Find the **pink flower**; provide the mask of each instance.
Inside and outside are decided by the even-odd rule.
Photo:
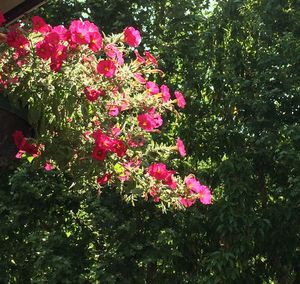
[[[154,95],[159,93],[159,88],[155,82],[148,81],[146,84],[146,88],[147,92],[151,95]]]
[[[52,32],[57,34],[60,40],[67,41],[68,41],[70,37],[70,33],[63,25],[60,25],[53,27]]]
[[[109,110],[108,111],[109,116],[113,116],[114,117],[118,116],[119,112],[119,107],[116,105],[108,105],[105,107]]]
[[[178,107],[183,108],[185,107],[186,103],[185,99],[181,92],[177,91],[175,91],[175,96],[177,100],[177,103]]]
[[[176,143],[177,148],[179,153],[182,157],[186,156],[186,152],[185,147],[183,141],[179,138],[177,138]]]
[[[176,172],[173,170],[169,170],[167,173],[167,175],[164,181],[164,183],[170,187],[170,188],[174,190],[175,188],[176,190],[177,184],[177,183],[175,179],[173,174]]]
[[[85,87],[84,92],[85,94],[87,99],[92,102],[96,101],[99,97],[100,95],[104,95],[104,91],[100,90],[96,90],[90,87],[91,86],[86,86],[88,87]]]
[[[206,186],[201,184],[194,176],[190,175],[189,175],[184,180],[187,187],[190,191],[190,193],[198,197],[201,203],[206,204],[211,204],[212,200],[212,196],[210,190]]]
[[[7,34],[7,44],[11,47],[15,48],[19,54],[20,55],[25,55],[28,53],[29,47],[30,44],[28,40],[20,31],[16,30],[12,29],[14,30],[10,30]]]
[[[111,173],[107,173],[105,174],[101,177],[98,177],[97,179],[97,183],[100,185],[105,185],[110,179],[112,175]]]
[[[119,127],[115,126],[113,128],[112,126],[111,133],[113,136],[119,136],[121,133],[121,129]]]
[[[116,67],[113,61],[109,60],[103,60],[99,62],[97,66],[97,72],[102,75],[108,78],[112,78],[115,75],[116,71]]]
[[[50,171],[54,169],[55,167],[52,163],[48,162],[46,162],[44,166],[44,168],[46,171]]]
[[[149,166],[148,171],[149,175],[153,177],[158,180],[162,180],[166,179],[169,173],[167,169],[165,164],[161,163],[153,163]]]
[[[93,138],[95,139],[96,145],[97,147],[105,149],[107,151],[113,151],[115,142],[114,141],[113,139],[106,135],[100,130],[96,130],[93,134]]]
[[[115,44],[109,44],[105,46],[105,51],[106,55],[112,59],[116,60],[119,65],[123,65],[124,63],[124,61],[122,53],[117,47]]]
[[[138,117],[138,122],[140,127],[147,131],[153,131],[153,128],[154,130],[156,124],[155,121],[151,115],[147,114],[139,114]]]
[[[39,150],[37,146],[33,144],[29,144],[25,138],[22,132],[23,131],[15,131],[12,136],[14,136],[13,137],[15,144],[19,150],[25,153],[25,152],[31,155],[37,155]]]
[[[187,208],[188,207],[192,206],[195,202],[195,200],[192,200],[187,198],[181,197],[179,197],[179,201],[183,206]]]
[[[148,64],[153,64],[154,66],[158,66],[157,60],[156,59],[150,52],[146,51],[145,50],[144,54],[146,58]]]
[[[43,34],[47,33],[51,31],[51,26],[47,24],[46,23],[41,17],[37,16],[33,16],[32,19],[33,30],[34,32],[38,32]]]
[[[159,202],[160,200],[159,194],[160,190],[157,186],[153,185],[155,186],[152,186],[150,192],[149,191],[150,196],[154,197],[153,198],[154,203],[155,202]]]
[[[90,37],[89,26],[88,22],[84,22],[80,20],[73,20],[70,25],[69,30],[71,33],[71,39],[73,43],[80,44],[89,44],[90,42]]]
[[[138,117],[138,122],[140,127],[147,131],[152,131],[156,128],[160,127],[162,125],[163,121],[160,115],[156,113],[152,114],[139,114]]]
[[[47,60],[51,57],[53,50],[53,46],[49,44],[50,43],[43,41],[41,41],[37,43],[35,47],[36,53],[37,56],[46,61]]]
[[[52,55],[51,53],[51,58],[52,62],[60,62],[64,61],[67,57],[67,47],[65,45],[59,44],[55,46],[55,50],[54,48]]]
[[[186,177],[184,181],[188,189],[193,192],[196,193],[200,190],[201,186],[200,182],[192,175],[190,175]]]
[[[147,82],[144,77],[143,77],[141,73],[136,73],[135,72],[134,77],[139,83],[144,84]]]
[[[140,63],[142,64],[145,63],[145,59],[139,54],[138,50],[134,50],[134,52],[136,56],[136,60]]]
[[[124,41],[129,45],[133,47],[137,47],[140,44],[141,40],[140,32],[136,29],[133,27],[126,27],[123,32],[124,32]]]
[[[0,9],[0,28],[2,26],[5,21],[5,19],[2,11]]]
[[[96,160],[100,161],[104,161],[107,155],[107,151],[104,149],[97,146],[95,147],[94,148],[92,154],[92,158],[94,158]]]
[[[58,61],[54,61],[50,63],[50,67],[52,71],[57,72],[61,69],[62,64],[63,63]]]
[[[162,99],[164,103],[167,103],[170,99],[170,94],[168,86],[164,85],[161,86]]]
[[[101,34],[98,32],[92,32],[94,33],[90,33],[90,40],[89,47],[92,51],[97,52],[102,48],[102,44],[103,40]]]
[[[125,144],[122,140],[116,139],[115,138],[114,143],[113,152],[117,154],[118,157],[122,157],[126,154],[127,148]]]
[[[198,193],[198,196],[201,203],[207,205],[212,203],[212,196],[210,191],[207,186],[202,185],[201,188]]]

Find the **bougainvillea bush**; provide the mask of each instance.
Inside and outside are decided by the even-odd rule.
[[[1,75],[0,80],[2,92],[13,104],[20,105],[28,111],[28,119],[34,130],[34,138],[24,137],[23,133],[17,130],[13,136],[18,152],[15,158],[26,159],[33,168],[42,168],[46,171],[57,171],[68,173],[72,178],[74,188],[81,188],[85,186],[94,187],[99,194],[103,190],[119,190],[126,200],[134,202],[139,197],[156,202],[163,208],[182,208],[191,206],[198,200],[204,204],[211,204],[212,198],[210,190],[199,182],[194,175],[182,177],[167,165],[170,158],[175,153],[184,159],[186,155],[184,144],[180,137],[175,137],[173,145],[157,144],[152,137],[159,135],[164,124],[168,123],[165,118],[167,112],[174,112],[179,117],[178,110],[183,109],[186,103],[183,94],[178,90],[171,91],[166,84],[160,86],[154,81],[155,75],[163,76],[156,59],[150,52],[137,50],[141,40],[140,32],[135,27],[126,27],[122,33],[109,36],[103,35],[96,25],[88,21],[73,20],[68,28],[61,25],[52,27],[40,17],[34,16],[29,23],[19,23],[2,30],[4,41],[0,60]]]

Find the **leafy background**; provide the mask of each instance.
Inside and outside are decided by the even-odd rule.
[[[187,96],[188,104],[182,123],[178,125],[169,124],[165,140],[172,140],[177,130],[186,144],[190,157],[177,165],[183,171],[190,166],[214,191],[215,203],[209,207],[197,206],[184,212],[170,212],[164,215],[152,204],[141,201],[134,207],[123,202],[116,192],[108,189],[98,198],[91,191],[73,192],[68,176],[32,171],[24,166],[12,173],[3,173],[0,186],[0,283],[300,283],[300,221],[299,217],[300,197],[300,88],[300,3],[296,0],[220,0],[215,2],[190,0],[123,0],[109,1],[101,0],[61,1],[52,0],[35,12],[54,25],[60,23],[68,25],[71,20],[79,17],[92,19],[106,34],[120,31],[129,24],[141,29],[144,46],[156,55],[166,75],[164,79],[172,87],[179,86]]]

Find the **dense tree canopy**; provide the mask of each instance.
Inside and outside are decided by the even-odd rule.
[[[42,172],[35,173],[24,167],[11,174],[9,186],[5,172],[0,188],[0,242],[0,282],[21,283],[158,283],[294,283],[300,283],[299,242],[300,227],[298,215],[300,200],[300,69],[300,5],[298,0],[219,0],[211,7],[208,2],[192,0],[110,1],[101,0],[59,1],[53,0],[36,12],[53,24],[63,23],[67,26],[73,18],[88,18],[98,24],[105,33],[117,32],[129,25],[139,28],[147,46],[158,58],[166,80],[182,88],[189,101],[182,124],[168,126],[168,133],[163,139],[170,140],[175,130],[179,130],[191,157],[181,162],[173,160],[183,171],[192,165],[196,176],[205,180],[213,189],[214,203],[210,208],[196,207],[184,212],[162,214],[154,205],[141,202],[134,207],[123,202],[115,192],[107,190],[98,198],[92,193],[77,195],[70,189],[71,182],[68,176]]]

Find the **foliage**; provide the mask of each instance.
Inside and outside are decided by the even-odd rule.
[[[99,280],[104,283],[293,283],[300,283],[299,250],[300,159],[299,154],[299,46],[299,2],[290,0],[226,0],[215,1],[215,9],[209,9],[204,1],[183,0],[143,1],[86,1],[50,1],[49,6],[44,6],[44,16],[55,22],[55,16],[65,20],[67,14],[78,19],[84,11],[103,29],[118,31],[124,26],[138,26],[161,63],[171,87],[178,85],[185,91],[188,103],[179,127],[172,124],[162,139],[172,141],[174,133],[179,129],[181,138],[186,141],[187,153],[194,153],[188,160],[175,162],[182,171],[192,166],[194,172],[214,188],[214,206],[208,208],[196,207],[189,211],[163,214],[144,201],[138,202],[134,210],[123,203],[115,201],[120,198],[111,191],[106,191],[100,199],[93,199],[95,203],[85,207],[85,211],[95,216],[93,232],[106,232],[95,239],[109,242],[97,261],[91,261],[96,267],[89,281]],[[10,189],[2,194],[6,204],[12,204]],[[58,268],[46,275],[48,280],[60,272]],[[6,230],[11,227],[11,223],[0,222]],[[73,276],[82,275],[74,265]],[[21,256],[18,245],[14,247],[15,254]],[[9,275],[20,274],[21,270],[17,269]],[[73,280],[67,275],[64,282]],[[50,228],[54,225],[49,217]],[[88,234],[81,231],[82,238]],[[24,218],[29,222],[32,216]],[[17,201],[11,207],[19,205]],[[69,261],[76,259],[69,256]],[[9,261],[2,261],[6,266]],[[46,269],[40,268],[41,274]]]

